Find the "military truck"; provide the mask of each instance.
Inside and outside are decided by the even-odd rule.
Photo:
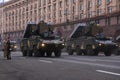
[[[81,23],[77,25],[77,26],[70,35],[66,42],[66,48],[69,55],[73,55],[73,54],[75,51],[77,55],[92,55],[96,56],[100,53],[98,52],[104,52],[105,56],[110,56],[112,52],[116,49],[117,49],[117,44],[113,42],[112,41],[110,38],[104,36],[106,35],[103,34],[103,30],[101,26],[94,23],[90,24]]]
[[[35,57],[40,56],[44,56],[51,57],[53,52],[54,52],[55,57],[60,57],[61,55],[61,51],[64,47],[64,41],[60,38],[62,37],[56,36],[55,36],[50,26],[50,25],[47,24],[43,21],[42,21],[37,24],[32,24],[34,23],[30,24],[32,23],[27,24],[27,26],[24,33],[23,39],[22,39],[20,44],[22,53],[23,53],[23,56],[37,56]]]

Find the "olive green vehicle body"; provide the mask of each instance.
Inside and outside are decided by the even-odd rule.
[[[102,30],[100,28],[100,31],[98,29],[99,35],[94,36],[96,35],[91,35],[92,31],[87,30],[87,32],[85,28],[89,28],[90,30],[89,26],[90,28],[90,25],[83,25],[85,26],[81,25],[78,25],[78,26],[73,32],[68,39],[66,43],[66,48],[69,55],[73,55],[73,54],[75,51],[77,55],[87,55],[96,56],[100,53],[98,52],[104,52],[105,56],[110,56],[112,53],[113,52],[118,49],[117,44],[113,42],[112,41],[111,39],[104,37],[103,38],[102,32],[101,34]],[[97,30],[96,29],[96,33],[94,32],[95,30],[94,28],[93,33],[95,34],[96,34],[97,32]],[[94,26],[93,24],[92,26]]]
[[[27,24],[30,26],[27,26],[25,32],[24,31],[24,36],[20,43],[21,50],[23,54],[23,56],[37,56],[35,57],[44,56],[51,57],[53,52],[55,56],[56,57],[60,57],[61,55],[61,51],[64,47],[64,41],[61,40],[61,37],[57,38],[52,34],[51,33],[50,26],[49,26],[45,23],[41,22],[43,23],[35,24]],[[31,27],[34,26],[34,28]]]

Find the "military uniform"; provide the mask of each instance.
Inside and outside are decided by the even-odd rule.
[[[5,39],[3,42],[3,55],[6,60],[7,57],[7,47]]]
[[[11,59],[11,54],[10,50],[11,46],[10,44],[10,40],[8,39],[6,43],[6,47],[7,55],[7,59]]]

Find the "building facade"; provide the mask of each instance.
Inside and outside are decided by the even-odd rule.
[[[98,23],[104,27],[105,32],[108,36],[112,37],[116,34],[114,33],[120,29],[120,0],[12,0],[0,6],[1,12],[0,16],[2,17],[1,20],[2,22],[0,23],[1,33],[4,36],[2,37],[9,36],[12,38],[10,39],[19,40],[22,38],[23,34],[25,28],[27,23],[31,21],[34,22],[38,23],[40,20],[44,20],[46,22],[50,22],[55,28],[56,31],[60,31],[63,36],[66,37],[67,37],[71,31],[78,23],[83,22],[89,22],[93,21],[97,23]],[[67,34],[65,35],[63,34]]]

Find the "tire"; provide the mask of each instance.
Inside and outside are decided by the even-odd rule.
[[[33,56],[35,57],[39,57],[40,56],[40,52],[41,51],[37,50],[33,52]]]
[[[52,53],[52,51],[47,51],[46,54],[47,57],[51,57]]]
[[[22,52],[22,56],[27,56],[27,50],[23,50]]]
[[[30,56],[30,58],[33,54],[33,50],[28,50],[27,54],[28,52],[28,56]]]
[[[94,51],[92,48],[92,46],[87,46],[86,51],[87,55],[93,56],[95,52]]]
[[[73,53],[74,51],[70,49],[66,52],[68,52],[68,55],[73,55]]]
[[[42,58],[43,57],[45,56],[45,51],[40,50],[40,54]]]
[[[39,49],[38,49],[35,47],[34,46],[33,53],[34,58],[35,57],[39,57],[40,56],[40,52]]]
[[[104,54],[106,56],[111,56],[111,51],[105,51]]]
[[[100,51],[95,50],[93,55],[96,56],[98,56],[99,52]]]
[[[120,55],[120,51],[117,51],[116,55]]]
[[[76,48],[76,55],[82,55],[82,50],[81,50],[78,48]]]
[[[118,55],[120,55],[120,51],[117,49],[112,52],[112,53],[117,56]]]
[[[87,54],[86,50],[83,50],[83,54],[86,55],[87,55]]]
[[[73,51],[74,52],[69,45],[67,48],[67,51],[68,55],[73,55]]]
[[[56,50],[55,52],[54,50],[55,57],[60,57],[61,55],[61,50]]]

